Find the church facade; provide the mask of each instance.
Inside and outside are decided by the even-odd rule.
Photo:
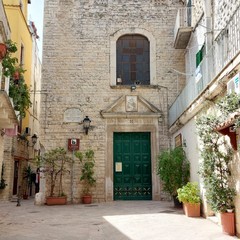
[[[182,5],[181,1],[175,0],[162,1],[154,0],[127,1],[123,0],[53,0],[45,2],[43,56],[41,111],[41,126],[40,143],[42,152],[58,147],[68,148],[68,143],[72,138],[80,141],[80,151],[93,150],[95,154],[95,173],[97,180],[96,186],[93,190],[93,197],[95,202],[119,200],[159,200],[167,198],[161,190],[161,185],[156,170],[158,152],[171,146],[168,131],[168,109],[186,82],[184,76],[178,75],[173,70],[184,71],[183,50],[174,48],[174,28],[177,11]],[[71,173],[65,177],[64,190],[70,202],[80,202],[81,191],[80,174],[80,167],[75,158]],[[92,121],[88,133],[83,127],[83,120],[87,117]],[[42,187],[42,193],[49,190]],[[70,157],[73,152],[69,151]]]

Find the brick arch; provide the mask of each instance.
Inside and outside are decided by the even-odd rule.
[[[156,41],[154,37],[151,32],[147,31],[146,29],[138,28],[128,28],[124,29],[121,29],[117,31],[110,36],[110,85],[112,86],[116,85],[116,43],[118,39],[122,36],[132,34],[137,34],[145,36],[149,41],[150,43],[150,85],[155,85],[156,83]]]

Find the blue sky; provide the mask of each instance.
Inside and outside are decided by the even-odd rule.
[[[28,5],[28,19],[31,21],[33,21],[37,29],[37,32],[40,38],[37,41],[38,46],[39,50],[39,56],[41,60],[42,58],[42,49],[43,31],[43,14],[44,0],[33,0],[30,2],[32,3]]]

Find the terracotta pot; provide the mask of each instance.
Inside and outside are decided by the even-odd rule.
[[[19,80],[20,78],[20,74],[17,70],[13,75],[14,80]]]
[[[186,216],[191,217],[200,217],[200,203],[185,203],[183,204],[184,210],[184,212]]]
[[[28,194],[23,194],[23,199],[26,199],[24,200],[28,199]]]
[[[222,231],[227,234],[233,236],[235,235],[235,215],[232,211],[232,213],[221,213],[221,217]]]
[[[92,202],[92,196],[90,195],[84,195],[82,198],[82,203],[85,204],[91,204]]]
[[[46,197],[46,204],[49,205],[65,205],[67,202],[67,197],[65,196],[61,197]]]
[[[7,47],[4,43],[0,43],[0,60],[2,60],[5,56],[7,52]]]

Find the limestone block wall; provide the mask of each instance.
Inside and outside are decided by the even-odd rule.
[[[13,195],[13,189],[14,169],[14,161],[17,160],[19,161],[18,176],[18,186],[24,187],[23,186],[23,169],[26,165],[28,157],[28,149],[26,141],[18,139],[16,138],[18,137],[10,137],[4,136],[4,143],[3,141],[4,149],[3,153],[4,173],[4,179],[6,180],[6,184],[7,184],[6,188],[0,191],[0,200],[11,200],[11,199]]]
[[[95,151],[96,161],[97,186],[94,191],[95,198],[99,201],[104,201],[106,159],[108,155],[106,148],[107,138],[106,132],[107,126],[106,120],[101,117],[100,111],[107,108],[123,95],[132,94],[129,86],[115,86],[111,84],[110,64],[110,39],[117,31],[128,29],[133,33],[139,29],[147,31],[153,35],[156,43],[156,52],[154,59],[156,66],[156,77],[155,86],[138,86],[134,93],[143,97],[163,112],[163,121],[159,123],[158,129],[159,139],[158,145],[160,150],[169,146],[169,139],[167,122],[168,118],[167,108],[173,101],[185,83],[185,78],[178,78],[173,74],[168,74],[171,68],[184,71],[183,51],[173,49],[173,31],[178,7],[182,6],[179,1],[170,0],[166,1],[148,0],[135,1],[131,0],[110,0],[98,1],[50,0],[45,2],[44,29],[42,87],[42,91],[46,91],[46,94],[42,94],[41,103],[41,130],[40,141],[46,150],[59,146],[67,148],[67,138],[80,138],[80,150],[91,148]],[[76,162],[73,173],[73,185],[70,180],[72,176],[66,176],[65,188],[68,195],[72,190],[74,194],[74,201],[79,201],[80,190],[79,175],[79,166]],[[74,107],[80,111],[78,122],[64,122],[64,112]],[[89,134],[85,135],[81,122],[86,115],[92,120]]]
[[[227,1],[221,0],[214,0],[214,15],[213,13],[214,19],[214,29],[216,29],[220,30],[224,28],[230,20],[232,16],[236,10],[240,5],[240,2],[237,0],[231,0]]]
[[[3,157],[3,145],[4,141],[3,140],[3,136],[0,135],[0,180],[1,178],[2,169]]]
[[[4,178],[6,181],[7,187],[6,185],[5,189],[1,190],[0,195],[0,199],[3,200],[9,200],[10,197],[12,193],[13,179],[13,169],[12,150],[12,139],[13,138],[4,136],[3,146],[4,146],[3,156],[4,170]]]

